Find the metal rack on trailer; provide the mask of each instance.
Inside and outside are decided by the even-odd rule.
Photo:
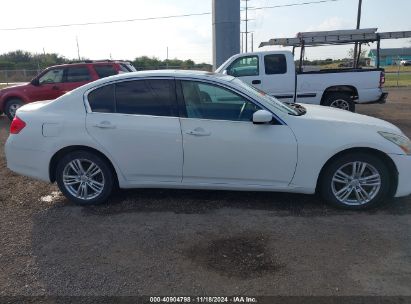
[[[360,51],[358,53],[358,57],[354,61],[354,68],[358,68],[359,57],[361,53],[361,45],[367,43],[377,43],[377,68],[380,68],[380,41],[384,39],[392,39],[411,38],[411,31],[405,31],[385,32],[377,33],[377,28],[369,28],[365,29],[345,30],[312,32],[299,32],[295,38],[274,38],[266,42],[262,42],[259,47],[270,46],[276,46],[293,47],[293,54],[295,54],[295,50],[297,47],[301,47],[299,67],[299,72],[302,72],[303,63],[305,51],[305,47],[313,46],[332,45],[338,45],[358,43],[360,47]]]

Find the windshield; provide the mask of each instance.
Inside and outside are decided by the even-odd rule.
[[[285,113],[293,115],[299,115],[299,113],[294,109],[288,105],[271,96],[263,91],[252,86],[244,82],[237,78],[235,78],[231,81],[235,84],[238,85],[253,95],[258,97],[262,99],[272,105],[277,109]]]

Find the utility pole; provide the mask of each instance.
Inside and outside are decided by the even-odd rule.
[[[358,7],[357,20],[357,24],[356,29],[360,29],[361,20],[362,4],[362,0],[359,0]],[[358,50],[359,44],[357,43],[355,43],[354,52],[354,56],[353,61],[354,67],[357,67],[358,63],[357,61],[358,55]]]
[[[249,35],[248,27],[248,23],[250,20],[248,18],[248,11],[249,7],[248,6],[248,2],[251,0],[241,0],[245,2],[245,19],[243,20],[245,23],[245,32],[244,30],[245,38],[245,52],[248,52],[248,33]]]
[[[244,53],[244,32],[241,32],[241,53]]]
[[[80,53],[79,45],[78,38],[76,35],[76,39],[77,49],[79,62],[81,60]]]
[[[213,70],[217,68],[230,57],[240,52],[240,22],[241,18],[240,9],[240,0],[212,0],[213,8],[213,16],[212,20],[213,28]]]
[[[166,66],[167,70],[169,66],[168,60],[169,58],[169,48],[167,45],[167,51]]]

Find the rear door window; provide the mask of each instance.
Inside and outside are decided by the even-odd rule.
[[[82,82],[91,80],[91,76],[89,71],[87,67],[83,66],[85,67],[70,67],[66,69],[66,81],[64,82]]]
[[[116,103],[117,113],[141,115],[160,116],[177,116],[177,111],[174,81],[163,79],[154,79],[150,80],[141,80],[122,82],[116,84]]]
[[[264,56],[265,73],[268,75],[280,74],[284,74],[287,73],[287,64],[285,55],[281,54],[271,54],[273,55],[268,55]]]
[[[99,78],[103,78],[111,76],[118,74],[117,70],[115,69],[113,65],[94,65],[94,68]]]

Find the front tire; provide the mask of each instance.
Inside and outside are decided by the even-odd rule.
[[[339,92],[334,92],[336,93],[331,93],[326,96],[324,100],[323,105],[326,106],[337,108],[353,112],[355,112],[355,104],[350,95],[351,94]]]
[[[56,170],[56,178],[58,186],[62,193],[70,200],[79,205],[92,205],[104,203],[108,198],[113,190],[114,182],[114,175],[107,161],[98,155],[85,151],[76,151],[68,154],[59,161]]]
[[[15,98],[8,100],[5,107],[5,113],[10,120],[13,120],[16,114],[16,111],[24,104],[22,101],[22,100]]]
[[[390,176],[388,168],[381,159],[373,155],[369,155],[364,153],[346,154],[335,160],[326,167],[321,179],[319,187],[322,197],[328,202],[338,207],[353,210],[360,210],[374,207],[381,203],[389,194],[390,186]]]

